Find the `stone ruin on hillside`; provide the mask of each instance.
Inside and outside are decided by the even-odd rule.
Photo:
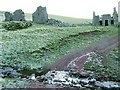
[[[96,17],[95,12],[93,12],[93,21],[92,22],[93,26],[99,26],[97,25],[106,26],[113,25],[117,26],[118,24],[118,14],[116,10],[116,8],[114,8],[112,17],[110,14],[103,14],[100,18],[98,14]]]
[[[34,23],[43,24],[55,26],[64,27],[71,26],[69,27],[77,26],[75,24],[71,24],[63,22],[59,20],[54,19],[52,18],[48,19],[48,15],[46,7],[39,6],[38,8],[37,6],[37,10],[32,14],[32,20]],[[16,10],[16,11],[12,13],[8,12],[5,12],[5,21],[25,21],[25,16],[24,12],[20,9]]]
[[[5,21],[13,21],[13,17],[12,13],[8,12],[5,12]]]
[[[55,26],[65,27],[68,26],[76,26],[72,24],[71,25],[67,23],[65,23],[59,20],[53,19],[52,18],[48,19],[48,15],[46,7],[39,6],[38,8],[37,6],[37,10],[32,14],[32,20],[34,23],[43,24]]]
[[[25,16],[24,12],[20,9],[18,10],[16,10],[13,14],[13,21],[25,21]]]
[[[39,6],[38,8],[37,6],[37,10],[32,14],[32,18],[33,22],[42,24],[47,22],[48,20],[48,16],[47,12],[46,7]]]
[[[20,9],[16,10],[16,11],[12,13],[8,12],[5,12],[5,21],[25,21],[25,16],[24,12]]]

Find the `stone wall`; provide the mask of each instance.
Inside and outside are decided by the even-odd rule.
[[[54,26],[65,27],[74,27],[78,25],[66,23],[59,20],[58,20],[51,18],[52,19],[48,19],[48,20],[45,24]]]
[[[108,25],[111,25],[111,15],[109,14],[104,14],[104,16],[103,14],[101,18],[102,20],[102,25],[106,26],[105,23],[106,20],[108,20]]]
[[[16,11],[12,13],[8,12],[5,12],[5,21],[25,21],[25,16],[24,12],[20,9],[16,10]]]
[[[47,22],[48,20],[48,16],[47,12],[46,7],[39,6],[38,8],[37,6],[37,10],[32,14],[32,19],[34,23],[38,23],[43,24]]]
[[[113,9],[114,12],[113,13],[114,25],[117,26],[118,24],[118,14],[116,10],[116,8]]]
[[[97,25],[107,26],[111,25],[118,26],[118,14],[115,7],[114,7],[113,11],[113,15],[111,17],[111,14],[104,14],[100,17],[95,15],[95,12],[93,12],[93,21],[92,22],[93,26],[99,26]],[[118,10],[120,13],[120,1],[119,4],[119,10]],[[120,19],[120,14],[119,17]]]
[[[8,12],[5,12],[5,21],[13,21],[13,17],[12,13]]]
[[[16,10],[13,14],[13,21],[25,21],[25,16],[24,12],[20,9]]]
[[[95,26],[99,25],[99,15],[97,16],[96,17],[95,12],[93,12],[93,18],[92,22],[93,26]]]

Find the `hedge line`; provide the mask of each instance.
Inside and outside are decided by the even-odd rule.
[[[14,22],[7,22],[2,24],[2,28],[4,28],[8,30],[22,29],[27,28],[31,26],[32,26],[32,22],[30,21],[23,21],[17,22],[18,21]]]

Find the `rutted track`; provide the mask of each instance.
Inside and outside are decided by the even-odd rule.
[[[76,62],[74,63],[78,66],[77,70],[81,71],[83,67],[84,63],[86,60],[88,54],[86,54],[92,52],[96,52],[96,51],[101,54],[105,55],[109,54],[110,51],[117,47],[120,42],[118,38],[120,37],[117,36],[115,36],[111,38],[107,38],[102,40],[98,43],[97,43],[94,45],[92,45],[88,47],[81,50],[76,51],[64,56],[64,57],[61,58],[51,65],[50,69],[51,67],[51,70],[55,71],[54,70],[58,71],[61,70],[70,69],[66,67],[72,62]],[[59,90],[65,89],[74,90],[72,89],[76,90],[76,88],[69,87],[68,89],[68,87],[64,88],[60,86],[52,85],[45,84],[35,81],[34,82],[30,82],[32,83],[28,86],[31,88],[31,87],[34,88],[44,88],[45,90],[49,89],[54,90],[58,89]],[[92,90],[91,88],[90,90]]]
[[[107,38],[106,38],[102,40],[98,43],[94,45],[92,45],[88,47],[81,50],[76,51],[71,53],[67,55],[66,55],[58,60],[52,65],[51,64],[51,68],[50,66],[51,70],[59,70],[70,69],[66,66],[72,62],[72,63],[74,62],[77,66],[78,67],[77,70],[78,68],[80,72],[83,67],[84,63],[86,60],[87,56],[86,54],[94,51],[95,53],[96,51],[104,55],[106,55],[112,50],[116,47],[117,47],[120,42],[118,38],[120,38],[120,36],[113,36],[115,37]]]

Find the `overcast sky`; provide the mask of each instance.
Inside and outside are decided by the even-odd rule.
[[[36,9],[37,7],[41,5],[42,6],[46,6],[47,8],[48,13],[51,14],[67,16],[81,18],[92,18],[92,15],[93,11],[97,12],[95,13],[100,15],[103,14],[110,14],[108,13],[112,14],[113,12],[113,7],[116,7],[117,11],[118,9],[118,3],[120,0],[0,0],[0,11],[15,11],[17,9],[22,9],[24,12],[29,13],[33,13]]]

